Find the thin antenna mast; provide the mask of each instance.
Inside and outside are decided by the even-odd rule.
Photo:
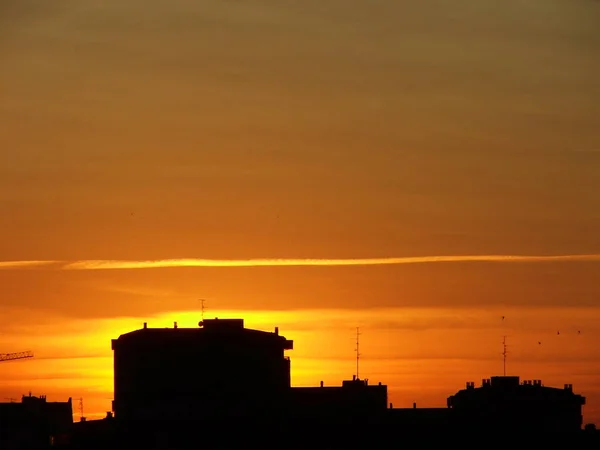
[[[83,399],[82,396],[79,400],[79,407],[80,415],[80,419],[82,422],[85,421],[84,412]]]
[[[204,320],[205,306],[205,299],[200,299],[201,305],[201,318],[202,322]]]
[[[359,327],[357,327],[356,330],[356,350],[355,348],[356,354],[356,378],[358,381],[359,377],[359,361],[360,357],[359,346],[359,337],[361,333],[359,331]]]
[[[506,369],[507,351],[506,336],[504,336],[503,339],[503,353],[502,351],[503,359],[503,373],[505,377],[506,375]]]

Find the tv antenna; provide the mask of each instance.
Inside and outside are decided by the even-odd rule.
[[[502,341],[503,347],[503,353],[502,351],[503,359],[503,375],[506,376],[506,364],[507,356],[508,352],[507,351],[506,336],[503,336],[503,343]]]
[[[201,302],[201,321],[205,320],[204,319],[205,308],[205,304],[206,300],[204,299],[203,299],[198,300]]]
[[[82,422],[85,421],[84,412],[83,400],[82,396],[79,400],[79,405],[80,419]]]
[[[360,357],[359,346],[359,337],[361,333],[359,331],[359,327],[356,327],[356,350],[355,348],[356,354],[356,378],[358,381],[359,377],[359,361]]]

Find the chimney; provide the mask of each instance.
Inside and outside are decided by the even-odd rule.
[[[413,402],[413,409],[416,409],[417,405],[416,407],[416,402]]]
[[[274,333],[277,335],[279,335],[279,327],[275,327],[275,329]]]
[[[143,329],[147,329],[147,322],[144,322],[143,325]]]
[[[323,387],[324,386],[324,382],[322,381],[320,381],[320,387]]]
[[[177,322],[174,322],[174,328],[177,329],[178,327]]]

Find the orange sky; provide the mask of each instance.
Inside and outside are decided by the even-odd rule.
[[[387,383],[395,406],[445,405],[445,398],[470,381],[501,373],[502,335],[509,334],[509,372],[557,386],[568,383],[588,398],[585,420],[600,423],[599,349],[600,263],[595,260],[505,260],[394,263],[385,265],[139,268],[66,270],[65,264],[98,260],[245,259],[314,259],[323,260],[485,255],[600,255],[600,32],[600,4],[591,0],[421,1],[264,0],[195,2],[191,0],[96,2],[89,0],[4,0],[0,14],[0,353],[33,349],[36,359],[0,364],[0,400],[32,390],[56,400],[83,397],[88,415],[108,410],[112,396],[110,339],[147,321],[161,326],[198,323],[198,298],[207,298],[210,313],[247,318],[247,325],[270,330],[276,326],[297,345],[291,353],[294,384],[338,383],[354,373],[354,329],[363,327],[364,376]],[[8,261],[59,261],[51,265],[16,266]]]

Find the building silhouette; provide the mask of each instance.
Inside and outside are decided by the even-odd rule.
[[[284,355],[285,350],[293,349],[293,342],[279,335],[277,327],[272,333],[244,328],[243,319],[216,319],[202,321],[197,328],[178,328],[176,324],[173,328],[149,328],[145,323],[143,328],[123,335],[111,342],[114,353],[114,400],[113,407],[115,418],[120,420],[209,418],[213,420],[220,417],[244,416],[262,414],[275,414],[286,407],[290,386],[290,359]]]
[[[31,449],[44,448],[53,444],[58,444],[64,440],[66,435],[70,432],[73,421],[73,411],[71,398],[66,402],[48,402],[45,396],[34,396],[30,394],[22,396],[21,402],[14,402],[0,403],[0,449],[6,450],[15,449]]]
[[[527,380],[521,383],[519,376],[496,376],[483,380],[481,386],[475,387],[473,382],[466,382],[466,388],[449,397],[446,402],[456,419],[456,423],[478,429],[485,430],[559,432],[572,432],[581,430],[583,422],[582,408],[586,401],[584,396],[574,394],[572,385],[566,383],[562,389],[543,386],[541,380]]]
[[[320,387],[292,387],[289,408],[290,412],[296,417],[317,417],[344,418],[350,416],[372,417],[377,416],[381,418],[382,414],[386,413],[387,405],[387,386],[381,384],[369,385],[367,379],[359,379],[354,376],[352,380],[344,380],[341,386],[326,386],[321,382]]]

